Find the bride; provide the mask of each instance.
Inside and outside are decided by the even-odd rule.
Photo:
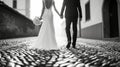
[[[44,49],[45,50],[58,49],[55,36],[55,33],[53,21],[53,17],[52,6],[53,6],[57,14],[59,15],[59,13],[56,8],[55,6],[55,2],[52,0],[42,0],[43,4],[42,12],[40,18],[38,19],[43,20],[43,22],[38,35],[37,39],[33,45],[32,48]]]

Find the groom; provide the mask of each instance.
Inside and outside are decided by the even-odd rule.
[[[63,18],[63,13],[65,8],[66,8],[65,12],[66,24],[66,28],[67,40],[68,42],[66,48],[70,49],[68,48],[70,48],[71,40],[71,34],[70,32],[71,22],[73,26],[73,38],[72,47],[75,48],[76,48],[75,45],[76,45],[77,33],[77,23],[78,15],[79,13],[79,18],[81,22],[82,14],[80,2],[80,0],[63,0],[63,3],[61,11],[61,18]]]

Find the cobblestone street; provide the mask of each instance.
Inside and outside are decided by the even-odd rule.
[[[17,39],[1,40],[0,43],[0,67],[120,67],[120,43],[118,42],[114,42],[106,41],[96,40],[88,39],[78,38],[76,47],[78,48],[76,49],[70,48],[69,50],[65,48],[65,46],[62,47],[58,50],[51,50],[49,51],[37,49],[28,49],[29,43],[30,45],[34,38],[19,38],[21,39]]]

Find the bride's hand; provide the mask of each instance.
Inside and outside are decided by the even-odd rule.
[[[43,21],[42,18],[36,17],[35,17],[33,21],[34,24],[37,25],[41,25]]]
[[[39,20],[42,20],[42,17],[40,17]]]

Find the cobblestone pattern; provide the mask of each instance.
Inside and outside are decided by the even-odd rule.
[[[113,53],[108,51],[103,48],[96,46],[91,46],[90,44],[86,44],[81,42],[80,41],[78,45],[77,43],[77,49],[70,48],[69,50],[64,47],[58,50],[50,50],[50,51],[35,49],[28,49],[25,45],[26,43],[23,44],[22,42],[20,43],[19,44],[19,45],[22,44],[22,48],[21,46],[12,46],[9,48],[5,46],[4,48],[1,48],[0,53],[0,67],[120,67],[120,55],[118,54],[119,55],[114,55]],[[17,42],[16,40],[15,42]]]

